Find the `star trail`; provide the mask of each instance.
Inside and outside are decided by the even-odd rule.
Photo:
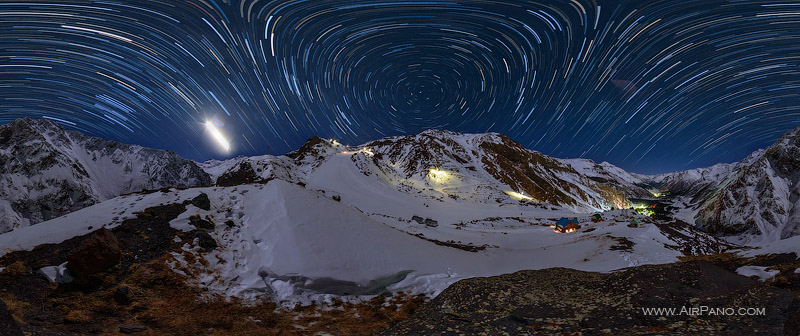
[[[22,117],[44,117],[95,136],[169,150],[195,160],[257,154],[281,154],[296,148],[314,134],[354,145],[386,136],[412,134],[431,128],[468,132],[502,132],[532,149],[558,157],[584,157],[612,163],[629,170],[646,173],[665,172],[739,160],[756,149],[766,147],[800,123],[800,3],[789,1],[444,1],[240,1],[186,0],[119,1],[0,1],[0,124]],[[230,146],[227,152],[205,133],[211,120]]]

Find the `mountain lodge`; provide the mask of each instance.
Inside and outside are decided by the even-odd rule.
[[[556,223],[554,228],[554,232],[562,233],[566,233],[573,232],[580,229],[579,222],[577,218],[567,219],[569,218],[561,217]]]

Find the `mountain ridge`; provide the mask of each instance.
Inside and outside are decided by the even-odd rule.
[[[174,153],[90,137],[76,131],[67,131],[51,120],[25,118],[0,126],[0,155],[5,159],[0,171],[6,182],[0,194],[0,232],[35,223],[126,193],[150,189],[262,182],[277,178],[296,183],[307,183],[316,168],[337,155],[348,153],[364,175],[375,175],[392,188],[406,192],[414,191],[432,199],[450,198],[503,204],[509,196],[519,200],[564,207],[579,213],[630,207],[629,198],[650,198],[653,192],[664,190],[683,196],[691,221],[710,232],[728,234],[763,234],[768,225],[786,231],[777,237],[783,238],[800,233],[773,218],[749,221],[732,215],[731,207],[751,209],[750,215],[756,214],[755,205],[732,201],[734,186],[751,185],[756,182],[734,181],[744,175],[761,175],[757,180],[764,181],[765,169],[746,168],[766,161],[765,154],[787,164],[781,173],[787,175],[796,162],[776,146],[798,138],[798,129],[788,133],[768,149],[756,151],[740,162],[655,175],[631,173],[610,163],[578,158],[560,159],[524,147],[501,133],[464,134],[445,130],[427,130],[415,135],[387,137],[356,146],[345,146],[335,140],[313,137],[296,150],[280,156],[265,155],[199,162],[183,159]],[[795,199],[784,191],[782,198],[775,196],[772,203],[758,206],[760,217],[770,217],[764,208],[790,213],[782,220],[792,220],[797,216],[793,205],[782,204]],[[45,177],[54,165],[63,170],[54,177]],[[11,176],[22,175],[24,182],[12,181]],[[92,164],[99,156],[105,165]],[[55,207],[42,206],[46,202],[54,203]]]
[[[172,186],[181,187],[190,187],[210,184],[209,176],[192,161],[181,158],[173,152],[153,149],[87,136],[79,132],[67,130],[51,120],[23,118],[0,126],[0,178],[3,182],[0,188],[0,233],[17,227],[30,225],[127,193]]]
[[[716,191],[704,199],[700,205],[696,224],[710,232],[726,234],[746,234],[758,236],[766,240],[778,240],[800,235],[800,126],[782,136],[778,141],[764,150],[755,152],[742,161],[736,164],[734,170],[719,186]]]

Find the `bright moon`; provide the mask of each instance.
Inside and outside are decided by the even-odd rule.
[[[230,143],[225,138],[218,128],[214,124],[211,120],[205,122],[206,129],[211,135],[218,144],[226,151],[230,151]]]

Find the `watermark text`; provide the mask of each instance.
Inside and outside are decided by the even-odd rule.
[[[703,305],[690,307],[686,306],[678,307],[649,307],[641,308],[642,312],[645,316],[762,316],[766,315],[766,308],[742,307],[717,307],[701,306]]]

